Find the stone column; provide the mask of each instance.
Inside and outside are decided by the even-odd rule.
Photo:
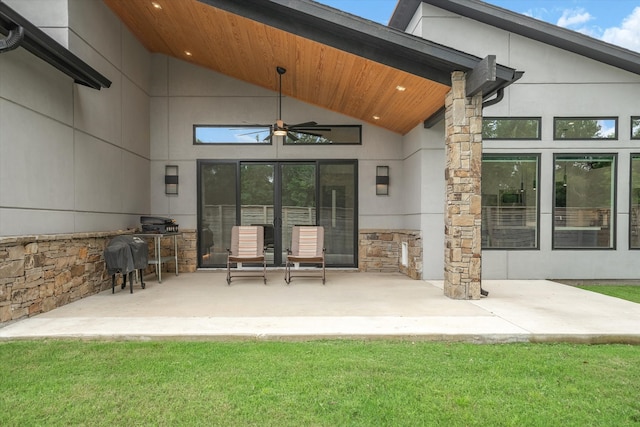
[[[453,299],[479,299],[481,295],[481,177],[482,151],[482,93],[469,98],[465,94],[465,72],[453,72],[452,77],[452,89],[447,95],[445,103],[446,111],[445,116],[446,160],[445,177],[446,185],[444,294]]]

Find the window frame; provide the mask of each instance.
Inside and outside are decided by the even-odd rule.
[[[540,141],[542,138],[542,117],[537,117],[533,116],[529,117],[519,117],[497,116],[491,116],[487,117],[483,117],[483,126],[485,120],[511,120],[515,121],[536,120],[538,124],[537,128],[537,132],[538,136],[535,138],[526,137],[508,138],[486,138],[483,134],[482,136],[483,140],[490,141],[507,141],[511,140],[518,141]]]
[[[556,141],[615,141],[619,140],[619,118],[616,116],[587,116],[581,117],[561,116],[557,116],[553,118],[553,140]],[[592,120],[596,121],[609,120],[613,120],[615,123],[615,138],[589,138],[583,137],[561,138],[557,136],[557,125],[558,120]]]
[[[640,152],[631,152],[629,160],[629,179],[628,200],[629,204],[628,227],[628,249],[633,251],[640,250],[640,244],[637,246],[632,246],[632,216],[631,211],[633,204],[634,195],[633,178],[633,164],[634,158],[640,160]]]
[[[273,125],[264,125],[256,124],[252,125],[242,124],[234,125],[236,124],[193,124],[192,131],[192,144],[198,146],[248,146],[252,145],[259,146],[268,146],[273,144],[273,138],[272,136],[263,142],[198,142],[196,136],[196,132],[198,128],[224,128],[229,129],[233,128],[246,129],[250,133],[252,129],[258,130],[269,129],[269,136],[273,130]]]
[[[551,251],[592,251],[596,250],[609,251],[615,251],[617,247],[617,229],[618,225],[617,212],[618,200],[617,202],[618,172],[619,168],[618,159],[618,153],[614,152],[610,152],[582,153],[584,152],[570,153],[565,152],[563,153],[553,153],[552,174],[552,186],[551,188],[552,194],[551,241]],[[556,227],[555,223],[556,215],[556,185],[555,176],[557,157],[583,157],[587,158],[592,156],[599,157],[611,156],[613,164],[615,168],[615,173],[612,179],[612,204],[611,209],[610,222],[613,221],[613,228],[611,232],[611,243],[609,247],[556,247]]]
[[[640,140],[640,131],[638,135],[639,136],[634,136],[634,121],[637,121],[639,130],[640,130],[640,116],[631,116],[630,121],[630,139],[633,140]]]
[[[534,184],[534,189],[536,192],[535,200],[536,206],[536,218],[535,241],[535,246],[531,247],[508,247],[504,246],[500,247],[488,247],[482,246],[482,250],[493,251],[540,251],[541,247],[540,243],[541,213],[540,204],[541,198],[540,185],[539,187],[542,167],[542,153],[482,153],[482,162],[484,162],[485,158],[501,159],[512,159],[516,160],[526,158],[535,159],[536,163],[536,172]],[[481,210],[484,206],[481,201]]]

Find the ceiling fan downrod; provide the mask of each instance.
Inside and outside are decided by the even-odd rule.
[[[279,75],[279,96],[278,101],[279,99],[278,106],[278,120],[282,120],[282,75],[286,73],[287,70],[283,67],[278,66],[277,65],[276,70]]]

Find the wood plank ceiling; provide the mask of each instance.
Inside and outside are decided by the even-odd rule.
[[[275,68],[281,66],[287,69],[286,77],[282,79],[283,94],[404,135],[441,108],[449,87],[361,57],[295,35],[210,6],[194,0],[103,0],[150,52],[165,54],[277,92],[278,78]],[[398,87],[406,88],[402,92]]]

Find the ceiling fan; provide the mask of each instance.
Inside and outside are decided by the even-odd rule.
[[[288,71],[283,67],[277,66],[276,70],[279,76],[279,87],[278,110],[278,117],[271,133],[268,138],[275,136],[281,136],[288,137],[294,141],[298,141],[300,138],[295,134],[305,134],[313,136],[322,137],[322,134],[316,133],[319,131],[328,131],[331,129],[325,129],[315,128],[318,124],[314,121],[312,121],[301,123],[294,125],[287,125],[282,119],[282,76]]]

